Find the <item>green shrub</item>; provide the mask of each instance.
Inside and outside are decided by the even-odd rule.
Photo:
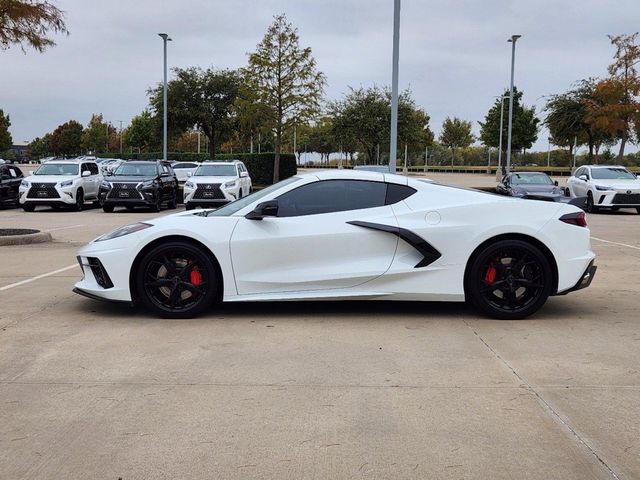
[[[268,185],[272,184],[273,176],[273,165],[275,154],[272,152],[260,153],[217,154],[214,160],[240,160],[246,165],[253,182],[258,185]],[[162,153],[158,152],[151,152],[147,153],[103,153],[96,155],[101,158],[120,158],[124,160],[154,160],[162,158]],[[280,158],[280,180],[296,175],[297,171],[296,158],[294,154],[285,153],[281,153]],[[211,160],[209,154],[169,152],[167,157],[170,161],[200,162]]]

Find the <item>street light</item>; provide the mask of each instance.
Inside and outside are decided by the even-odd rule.
[[[390,142],[389,168],[392,174],[396,172],[397,142],[398,97],[398,74],[399,52],[400,5],[402,0],[394,0],[393,42],[392,65],[392,86]]]
[[[507,147],[507,162],[506,171],[507,175],[510,171],[511,165],[511,153],[512,133],[513,111],[513,101],[514,79],[515,51],[516,42],[522,35],[512,35],[508,42],[512,43],[511,75],[510,87],[509,104],[508,134]]]
[[[499,140],[498,164],[497,174],[500,175],[500,171],[502,167],[502,147],[503,127],[504,99],[508,97],[505,95],[504,95],[494,97],[496,98],[500,98],[501,101],[500,104],[501,109],[500,114]]]
[[[163,160],[167,160],[168,139],[167,128],[167,42],[173,40],[165,33],[160,33],[158,34],[163,40],[164,64],[163,96]]]
[[[547,167],[550,167],[550,147],[552,138],[550,135],[548,138],[548,146],[547,163]]]

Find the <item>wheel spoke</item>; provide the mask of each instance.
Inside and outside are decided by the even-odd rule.
[[[203,291],[199,288],[190,283],[183,283],[182,285],[184,289],[194,294],[201,295],[203,294]]]
[[[181,299],[181,290],[176,286],[175,285],[172,289],[168,299],[169,306],[172,308],[176,308],[179,299]]]
[[[483,293],[492,292],[496,290],[500,290],[503,285],[505,284],[505,280],[500,280],[492,283],[481,289],[480,292]]]
[[[172,280],[164,278],[160,278],[156,280],[151,282],[146,283],[147,286],[152,287],[162,287],[169,286],[173,283]]]
[[[176,275],[176,267],[174,262],[165,254],[162,258],[162,265],[166,268],[167,272],[167,276],[168,276],[172,277]]]

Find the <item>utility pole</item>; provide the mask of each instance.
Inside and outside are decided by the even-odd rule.
[[[164,72],[163,83],[163,160],[167,161],[168,140],[167,101],[167,42],[173,40],[165,33],[160,33],[158,34],[163,40],[164,67],[163,74]]]
[[[201,133],[199,128],[198,127],[197,134],[197,153],[200,154],[201,152]]]
[[[250,153],[253,154],[253,133],[251,133],[250,140]]]
[[[407,143],[405,143],[404,156],[404,165],[403,172],[406,176],[408,172],[407,168],[408,166],[408,152]]]
[[[512,141],[513,107],[514,74],[515,58],[515,50],[516,42],[522,35],[512,35],[508,41],[512,43],[511,73],[509,104],[508,136],[507,145],[507,160],[506,173],[509,174],[511,167],[511,147]]]
[[[550,146],[551,138],[549,135],[548,140],[548,145],[547,162],[547,167],[550,167]]]
[[[576,168],[577,154],[577,136],[575,136],[574,139],[574,143],[573,162],[573,166],[574,170]]]
[[[401,0],[394,0],[393,44],[392,65],[392,87],[391,110],[390,146],[389,167],[391,173],[396,173],[397,146],[397,131],[398,109],[398,75],[399,53],[399,42],[400,14]]]
[[[501,101],[500,106],[500,120],[499,135],[498,168],[502,168],[502,150],[503,128],[504,106],[504,100],[506,97],[503,93],[500,97]]]
[[[428,154],[428,146],[425,146],[425,159],[424,168],[424,172],[427,172]]]
[[[119,122],[120,126],[119,136],[120,144],[120,153],[122,156],[123,150],[123,140],[122,136],[123,128],[123,120],[116,120]]]

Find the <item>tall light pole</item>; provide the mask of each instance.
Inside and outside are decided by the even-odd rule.
[[[547,162],[547,167],[550,167],[550,146],[552,138],[550,135],[548,138],[548,145]]]
[[[397,131],[398,109],[398,75],[399,53],[399,40],[400,18],[400,12],[401,0],[394,0],[393,44],[392,65],[392,88],[391,111],[391,115],[389,168],[391,173],[396,173],[397,142]]]
[[[499,136],[498,167],[499,171],[502,167],[502,150],[503,128],[504,106],[504,99],[507,98],[504,94],[499,97],[501,101],[500,104],[500,117]]]
[[[122,136],[123,128],[123,120],[116,120],[119,122],[120,126],[119,136],[120,144],[120,154],[124,153],[123,152],[123,140]]]
[[[513,111],[513,103],[514,77],[515,55],[515,50],[516,42],[522,35],[512,35],[508,42],[512,43],[511,73],[509,104],[508,133],[507,148],[507,160],[506,173],[509,174],[511,167],[511,153],[512,133]]]
[[[168,141],[167,112],[168,107],[167,106],[167,42],[173,40],[165,33],[160,33],[158,34],[163,40],[164,66],[163,74],[164,72],[163,87],[163,160],[167,160]]]

